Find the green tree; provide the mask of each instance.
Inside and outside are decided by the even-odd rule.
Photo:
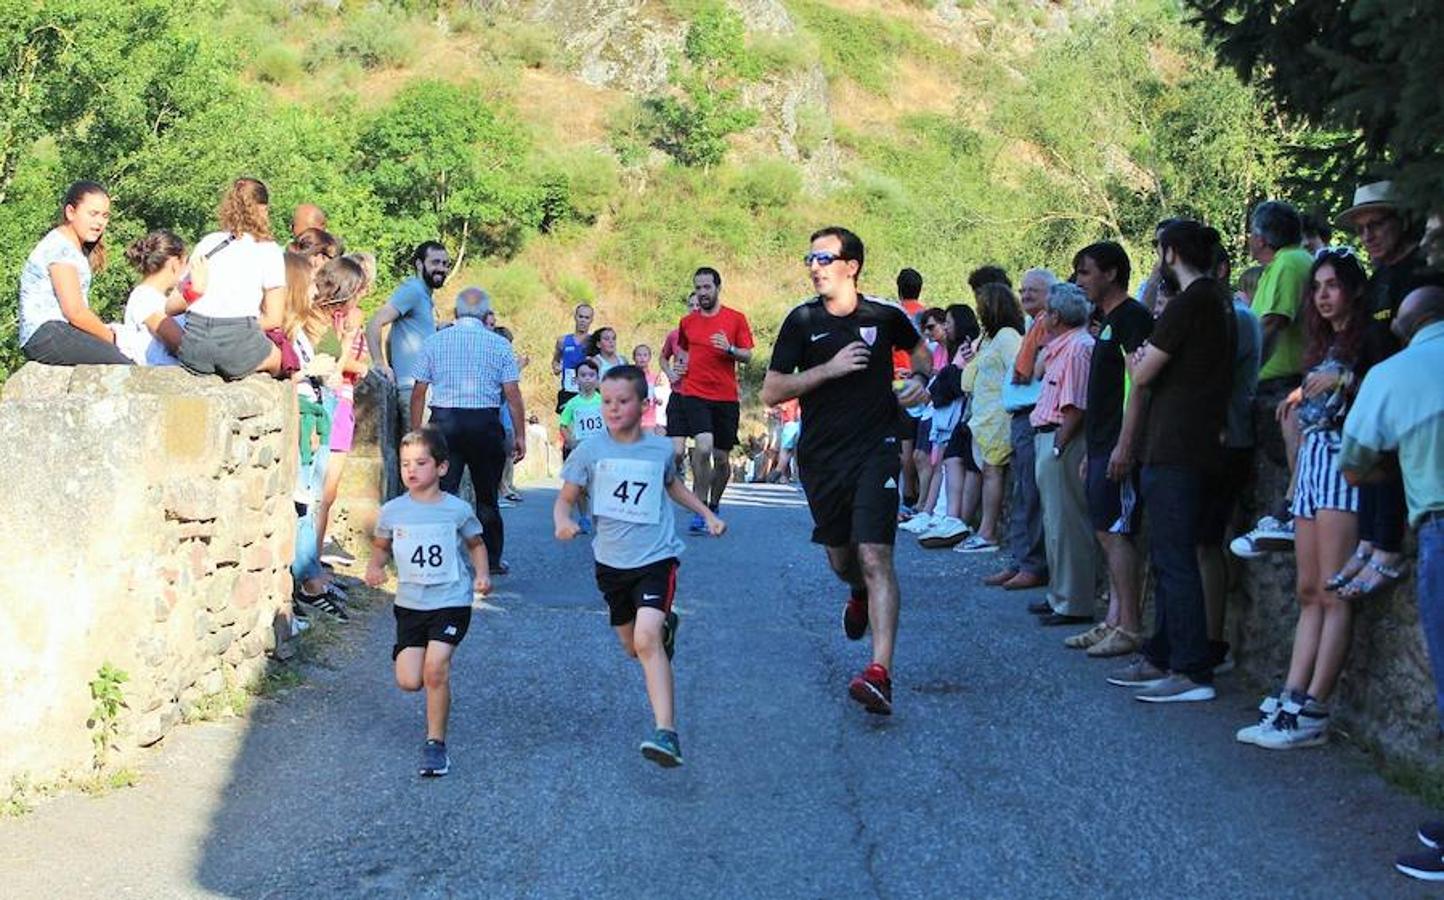
[[[1440,91],[1440,48],[1444,43],[1444,20],[1433,5],[1404,0],[1294,0],[1285,4],[1272,0],[1186,0],[1223,62],[1234,67],[1244,80],[1259,83],[1286,116],[1325,131],[1294,147],[1300,179],[1325,195],[1347,197],[1356,182],[1385,174],[1397,179],[1402,201],[1421,209],[1444,200],[1444,92]]]
[[[756,76],[758,68],[745,46],[745,30],[740,15],[719,3],[703,8],[688,29],[681,58],[673,60],[669,77],[673,92],[647,99],[642,106],[650,118],[645,127],[650,131],[653,145],[666,152],[683,165],[709,167],[720,163],[726,155],[728,136],[753,126],[758,120],[758,112],[743,105],[740,85],[748,78]]]
[[[357,153],[350,174],[368,184],[389,222],[393,247],[398,252],[422,240],[441,238],[459,254],[469,251],[508,256],[518,251],[526,233],[543,222],[545,193],[525,168],[529,143],[518,128],[495,111],[475,89],[437,81],[420,81],[405,88],[363,126],[357,140]]]

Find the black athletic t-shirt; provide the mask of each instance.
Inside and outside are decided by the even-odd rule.
[[[1199,278],[1178,296],[1168,302],[1148,341],[1171,357],[1150,386],[1149,407],[1144,431],[1145,445],[1139,457],[1144,464],[1213,467],[1222,459],[1222,437],[1231,390],[1236,326],[1229,289],[1213,278]]]
[[[1370,308],[1371,316],[1369,339],[1374,350],[1384,358],[1398,351],[1400,344],[1391,329],[1393,319],[1405,297],[1419,285],[1421,275],[1427,271],[1427,263],[1421,250],[1416,248],[1395,264],[1376,267],[1365,291]]]
[[[799,465],[805,468],[846,470],[888,440],[895,440],[899,405],[893,388],[892,350],[913,351],[921,337],[904,311],[894,303],[863,295],[850,316],[832,316],[819,296],[795,306],[781,325],[768,368],[784,375],[811,369],[828,362],[844,347],[860,339],[873,349],[865,369],[828,381],[800,397],[802,424],[798,455]]]
[[[1125,354],[1131,354],[1149,337],[1153,329],[1153,317],[1143,305],[1131,297],[1126,299],[1107,314],[1095,308],[1091,324],[1095,339],[1088,378],[1085,429],[1088,453],[1092,457],[1106,456],[1112,452],[1121,432],[1124,410]]]

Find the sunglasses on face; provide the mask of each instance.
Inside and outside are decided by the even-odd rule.
[[[839,260],[843,259],[843,256],[826,251],[813,251],[806,254],[803,258],[804,264],[809,267],[815,263],[821,266],[826,267]]]

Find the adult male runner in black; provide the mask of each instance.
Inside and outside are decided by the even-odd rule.
[[[864,243],[846,228],[828,227],[814,233],[805,258],[817,295],[793,308],[781,326],[761,392],[762,404],[771,406],[800,397],[803,425],[798,458],[800,476],[814,521],[813,542],[824,545],[831,568],[852,590],[842,618],[847,638],[858,641],[872,624],[872,662],[849,683],[849,694],[870,713],[891,714],[891,670],[900,594],[892,557],[899,500],[900,461],[897,440],[898,406],[925,402],[927,392],[912,379],[893,388],[893,348],[912,352],[916,367],[926,358],[926,349],[914,325],[899,305],[858,293],[858,280],[864,261]]]

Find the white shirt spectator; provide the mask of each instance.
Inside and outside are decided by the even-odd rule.
[[[152,334],[146,324],[146,320],[157,313],[165,314],[166,297],[155,289],[145,284],[138,284],[129,295],[122,322],[116,329],[118,349],[138,365],[147,366],[179,365],[179,361],[173,356],[164,343]],[[184,316],[173,317],[180,327],[184,329]]]
[[[246,234],[235,239],[209,257],[209,270],[205,295],[191,306],[191,313],[213,318],[259,318],[263,293],[268,290],[285,286],[285,267],[283,250],[273,241],[258,242],[252,235]],[[195,252],[204,256],[232,236],[226,232],[213,232],[197,242]]]

